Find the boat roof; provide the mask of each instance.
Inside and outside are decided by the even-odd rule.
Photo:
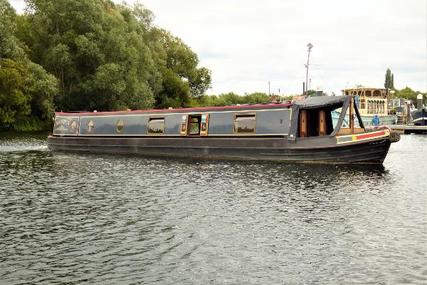
[[[199,107],[193,108],[159,109],[135,110],[122,111],[90,112],[85,111],[81,112],[55,112],[55,116],[91,116],[114,115],[130,115],[134,114],[161,113],[188,113],[214,111],[221,111],[244,110],[253,110],[274,109],[278,109],[289,108],[293,105],[290,103],[278,103],[273,104],[257,104],[249,105],[251,104],[243,105],[228,106],[214,107]]]
[[[325,107],[325,108],[334,107],[339,107],[343,105],[345,101],[349,100],[349,96],[312,96],[314,97],[309,97],[304,100],[295,102],[294,105],[295,105],[301,109],[311,109]]]
[[[301,109],[330,108],[337,108],[342,106],[346,100],[350,100],[348,96],[313,96],[300,101],[296,101],[293,103],[268,104],[238,105],[232,106],[210,107],[185,108],[169,109],[158,109],[136,110],[123,111],[93,112],[56,112],[55,116],[85,116],[120,115],[146,114],[153,113],[151,114],[172,113],[191,113],[215,111],[232,111],[234,110],[239,111],[250,110],[281,109],[294,107]]]

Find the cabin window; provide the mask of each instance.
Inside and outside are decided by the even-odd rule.
[[[351,106],[350,104],[346,110],[341,126],[339,126],[338,135],[345,135],[361,133],[365,131],[365,130],[362,126],[362,122],[360,117],[357,116],[356,107],[358,106]],[[337,126],[337,124],[335,121],[334,124],[334,130]],[[342,109],[340,109],[339,113],[341,116]],[[374,103],[369,100],[367,100],[368,103],[369,103],[369,102]],[[368,105],[368,109],[369,108],[369,104]]]
[[[164,122],[164,118],[151,118],[149,119],[148,128],[148,134],[163,134],[164,132],[165,125]]]
[[[256,118],[255,114],[237,114],[236,116],[235,114],[234,127],[234,132],[237,133],[253,133],[255,132],[256,122]]]
[[[360,102],[361,102],[360,107],[360,109],[365,109],[366,107],[366,101],[363,97]]]
[[[199,115],[197,116],[190,116],[189,120],[189,124],[188,133],[190,135],[198,135],[200,134],[200,130],[201,116]]]
[[[370,114],[371,114],[371,108],[372,110],[371,104],[371,100],[367,100],[367,113]]]
[[[345,116],[340,128],[341,130],[344,129],[350,129],[350,121],[352,121],[354,125],[354,128],[361,128],[361,125],[355,112],[354,110],[352,114],[350,119],[350,113],[349,108],[347,108]],[[336,123],[334,123],[334,128],[336,127]]]

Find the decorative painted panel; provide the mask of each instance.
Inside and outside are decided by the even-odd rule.
[[[139,135],[148,133],[146,127],[148,116],[82,116],[80,119],[80,135],[109,135],[113,136],[132,135]]]
[[[55,118],[53,133],[55,135],[77,135],[79,132],[79,118],[78,116],[74,117],[69,116],[65,116],[63,117],[59,116]]]

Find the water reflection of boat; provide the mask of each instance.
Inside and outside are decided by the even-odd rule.
[[[359,87],[342,90],[344,95],[350,95],[356,98],[356,103],[360,112],[361,117],[365,126],[371,126],[374,115],[378,115],[380,125],[390,125],[395,124],[397,120],[397,116],[389,114],[388,109],[388,94],[387,89],[381,88]]]
[[[311,97],[295,104],[278,104],[156,110],[117,112],[77,113],[56,113],[53,133],[48,139],[49,148],[53,150],[102,152],[139,154],[148,156],[185,157],[249,160],[264,160],[289,162],[381,164],[385,158],[391,143],[399,139],[388,128],[366,131],[352,96]],[[338,118],[334,123],[333,115],[336,109],[342,110]]]

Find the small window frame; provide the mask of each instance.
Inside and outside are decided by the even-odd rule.
[[[233,117],[233,132],[234,134],[243,135],[247,135],[254,134],[256,133],[257,125],[256,113],[235,113]],[[252,130],[250,131],[238,131],[238,126],[237,128],[236,123],[239,118],[253,118],[254,122],[254,125]]]
[[[165,132],[165,117],[149,117],[147,123],[147,135],[163,135]],[[154,121],[161,121],[163,122],[161,130],[161,132],[156,132],[150,131],[153,129],[150,127],[150,123]]]

